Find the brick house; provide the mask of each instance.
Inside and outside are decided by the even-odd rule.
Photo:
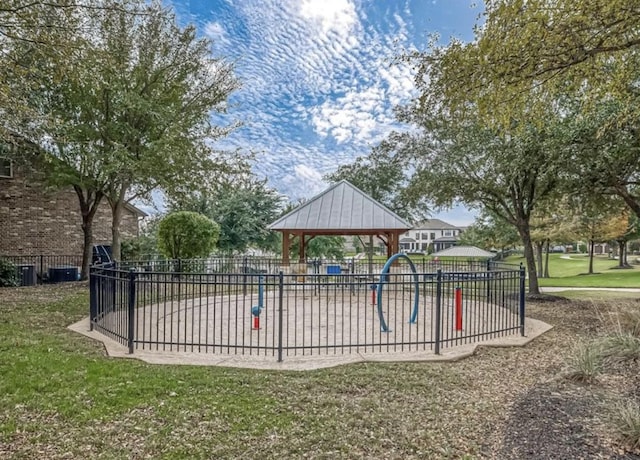
[[[62,190],[49,188],[38,178],[29,175],[6,159],[0,158],[0,255],[17,256],[77,256],[81,261],[83,244],[82,222],[77,195],[71,187]],[[93,234],[95,244],[111,244],[111,211],[108,203],[104,199],[94,217]],[[137,236],[139,231],[138,220],[147,214],[131,205],[126,205],[122,218],[121,231],[123,239]]]

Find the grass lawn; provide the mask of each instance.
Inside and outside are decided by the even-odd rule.
[[[156,366],[128,359],[107,358],[101,345],[66,330],[66,326],[87,314],[87,287],[76,284],[0,289],[0,458],[32,459],[141,458],[201,459],[210,458],[416,458],[454,459],[622,458],[620,446],[611,434],[603,404],[610,394],[624,394],[640,385],[638,374],[620,369],[611,370],[611,377],[589,385],[574,383],[561,377],[575,343],[600,334],[597,319],[609,306],[603,303],[596,312],[591,303],[579,301],[563,304],[528,304],[529,314],[555,325],[554,329],[524,348],[482,349],[472,358],[452,363],[360,364],[309,372],[278,372],[190,366]]]
[[[540,286],[590,287],[629,287],[640,288],[640,266],[636,266],[632,269],[619,270],[611,268],[617,266],[618,262],[605,256],[594,257],[594,274],[587,276],[589,260],[587,255],[576,254],[550,254],[549,271],[551,278],[539,278]],[[506,261],[510,263],[524,263],[524,256],[510,256]]]

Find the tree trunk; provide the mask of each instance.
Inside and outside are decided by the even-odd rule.
[[[539,295],[540,293],[533,249],[530,232],[529,223],[525,220],[521,220],[518,226],[518,230],[524,245],[524,253],[527,266],[527,270],[529,281],[528,280],[529,288],[529,294]]]
[[[546,250],[545,259],[544,272],[543,277],[546,278],[550,278],[549,271],[549,259],[550,245],[550,241],[548,238],[546,241]]]
[[[112,256],[115,261],[121,261],[121,242],[120,225],[121,221],[124,202],[120,200],[114,202],[110,202],[112,213]]]
[[[588,274],[593,274],[593,265],[594,251],[595,241],[593,240],[589,240],[589,265]]]
[[[618,252],[619,262],[618,266],[619,268],[623,268],[627,266],[626,261],[626,241],[622,240],[618,240],[619,249]]]
[[[538,277],[543,277],[543,267],[542,258],[543,244],[545,244],[541,241],[536,241],[535,244],[537,268],[537,271]]]
[[[89,190],[85,190],[78,186],[74,186],[79,202],[82,220],[83,242],[83,254],[80,278],[82,280],[88,279],[93,256],[93,219],[103,197],[102,193]]]

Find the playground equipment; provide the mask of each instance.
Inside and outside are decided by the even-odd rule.
[[[264,293],[264,277],[260,275],[258,286],[258,305],[252,307],[251,311],[253,318],[253,324],[252,329],[256,330],[260,330],[260,325],[259,318],[261,311],[264,307],[263,299]]]
[[[415,324],[417,320],[419,304],[419,278],[415,266],[409,257],[402,253],[397,253],[389,258],[383,267],[377,289],[377,310],[381,328],[381,332],[391,332],[385,320],[382,308],[382,299],[383,285],[388,282],[389,277],[388,273],[391,266],[394,262],[400,258],[405,258],[412,271],[414,280],[414,304],[411,316],[409,322],[411,324]]]

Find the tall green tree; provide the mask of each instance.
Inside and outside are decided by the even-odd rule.
[[[459,201],[477,209],[486,209],[496,216],[516,229],[522,241],[528,269],[529,293],[540,294],[532,244],[530,220],[537,205],[551,195],[557,186],[560,175],[560,168],[554,144],[559,123],[552,115],[544,125],[537,126],[530,123],[526,128],[509,131],[488,128],[467,112],[466,117],[447,117],[418,104],[404,115],[423,130],[407,150],[407,162],[415,168],[409,189],[413,197],[426,197],[438,207],[448,207]]]
[[[268,186],[266,180],[261,180],[249,173],[236,176],[231,179],[208,190],[177,195],[169,199],[169,208],[173,210],[185,210],[199,212],[209,217],[220,225],[220,238],[218,242],[218,247],[222,252],[231,253],[241,253],[250,247],[266,250],[274,250],[278,247],[279,235],[266,227],[277,218],[281,211],[282,203],[282,197],[273,189]]]
[[[112,247],[115,258],[120,258],[120,223],[124,204],[136,198],[148,198],[152,190],[171,189],[185,183],[195,183],[226,173],[227,161],[210,148],[211,143],[228,132],[228,128],[212,125],[211,113],[226,111],[226,98],[238,85],[229,63],[211,56],[210,42],[196,37],[194,26],[180,27],[173,13],[156,2],[148,3],[141,0],[95,0],[96,4],[115,7],[99,9],[87,15],[85,9],[75,10],[75,15],[83,21],[83,28],[67,31],[66,41],[71,44],[69,53],[60,54],[55,47],[44,44],[36,48],[32,66],[39,66],[50,73],[36,72],[38,91],[32,91],[29,102],[36,107],[42,121],[43,135],[33,142],[46,145],[52,161],[50,174],[59,185],[71,185],[77,190],[83,214],[83,227],[90,227],[92,214],[104,197],[112,208]],[[85,254],[91,250],[85,246]]]

